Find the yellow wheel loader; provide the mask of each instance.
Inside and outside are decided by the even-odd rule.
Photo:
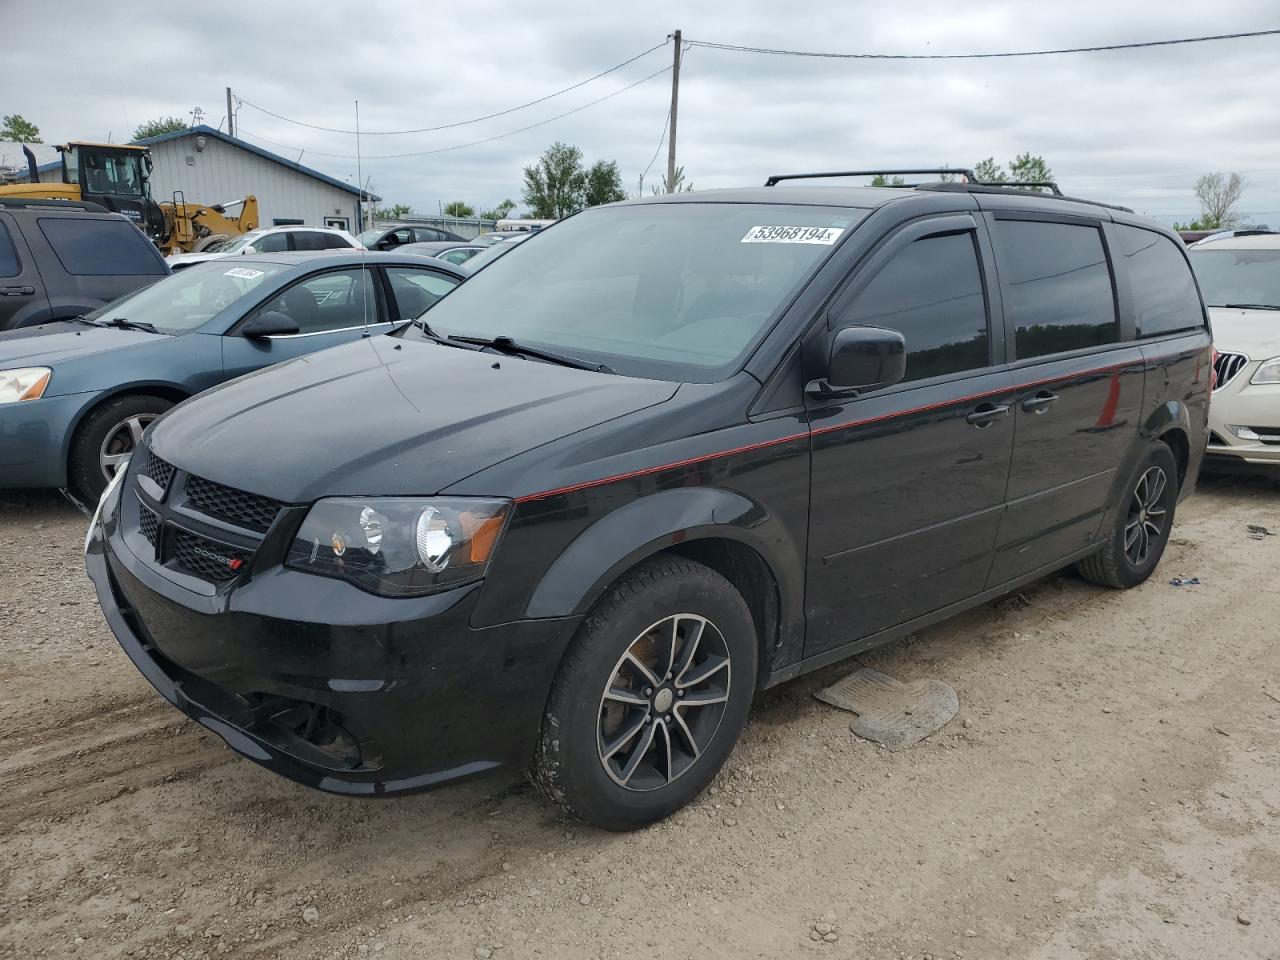
[[[166,254],[199,251],[214,243],[258,228],[258,205],[253,194],[232,203],[209,205],[187,202],[179,190],[170,201],[156,203],[151,196],[149,177],[153,166],[148,146],[73,142],[56,147],[61,156],[61,183],[41,183],[34,155],[24,147],[29,169],[29,183],[0,185],[0,197],[29,197],[35,199],[61,199],[92,202],[129,218]],[[240,207],[239,216],[228,216],[229,208]]]

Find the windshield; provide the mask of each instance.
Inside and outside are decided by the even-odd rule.
[[[357,238],[361,245],[367,246],[375,242],[381,238],[386,231],[385,228],[365,230],[359,234]]]
[[[1280,249],[1248,248],[1229,249],[1191,249],[1189,253],[1206,303],[1211,306],[1238,304],[1280,307]]]
[[[598,208],[568,219],[509,249],[431,309],[430,324],[438,333],[488,337],[507,336],[518,342],[606,364],[623,374],[710,383],[729,374],[798,286],[866,211],[794,205],[680,202]],[[500,244],[473,258],[473,263],[502,249]]]
[[[236,266],[228,266],[226,261],[217,260],[194,265],[123,297],[87,315],[86,319],[103,324],[118,319],[150,324],[162,332],[177,334],[189,332],[201,326],[219,312],[257,287],[272,275],[289,267],[280,264],[237,261]]]

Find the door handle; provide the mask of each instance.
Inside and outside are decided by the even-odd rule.
[[[10,286],[0,287],[0,295],[7,296],[27,296],[34,295],[36,289],[32,286],[24,285],[22,286]]]
[[[1022,400],[1020,406],[1023,411],[1039,415],[1048,412],[1058,398],[1058,396],[1046,390],[1042,390],[1035,395]]]
[[[988,426],[996,420],[1009,416],[1010,408],[1008,404],[993,404],[988,401],[980,404],[964,418],[968,423],[980,428]]]

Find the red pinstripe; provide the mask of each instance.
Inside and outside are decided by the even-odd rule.
[[[904,410],[896,410],[865,419],[841,423],[685,459],[516,497],[514,502],[521,503],[539,500],[661,472],[677,469],[828,433],[874,424],[883,421],[963,404],[988,397],[1070,379],[1115,371],[1143,363],[1157,363],[1180,356],[1181,352],[1147,360],[1134,360],[1032,381]]]

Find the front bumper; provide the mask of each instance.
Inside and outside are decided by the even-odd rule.
[[[1280,430],[1280,385],[1248,383],[1258,364],[1251,363],[1231,382],[1213,394],[1210,406],[1209,427],[1212,432],[1207,449],[1206,466],[1223,468],[1244,467],[1280,468],[1280,443],[1267,443],[1240,439],[1229,429],[1231,425]]]
[[[92,397],[89,393],[49,397],[0,406],[0,488],[37,487],[61,487],[66,485],[66,451],[71,430],[82,410]]]
[[[414,600],[378,598],[340,582],[282,568],[272,570],[217,598],[193,593],[165,578],[132,552],[115,525],[115,504],[107,503],[88,540],[85,559],[107,622],[129,658],[167,701],[223,739],[234,751],[287,778],[329,792],[352,795],[387,795],[426,789],[499,767],[524,765],[531,758],[553,676],[579,618],[524,621],[477,629],[469,624],[479,585]]]

